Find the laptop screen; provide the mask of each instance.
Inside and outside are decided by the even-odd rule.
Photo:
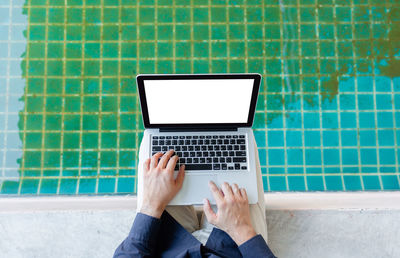
[[[254,91],[254,87],[256,78],[183,78],[175,79],[170,77],[163,79],[161,75],[161,78],[155,79],[148,79],[144,78],[141,82],[143,86],[148,119],[148,123],[152,125],[171,125],[222,124],[244,124],[248,123]]]
[[[198,123],[247,123],[254,81],[253,79],[238,79],[234,80],[228,79],[205,79],[203,80],[144,80],[144,86],[145,90],[150,123],[155,124],[172,124],[181,123],[185,124]]]

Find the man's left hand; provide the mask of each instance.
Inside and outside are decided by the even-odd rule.
[[[143,183],[143,203],[140,212],[147,215],[157,218],[160,218],[165,208],[171,200],[172,200],[182,187],[184,179],[185,171],[184,165],[181,165],[176,180],[174,177],[174,170],[179,156],[176,155],[171,158],[174,151],[170,150],[163,155],[161,152],[154,155],[144,162]],[[160,161],[158,163],[159,157],[162,157]]]

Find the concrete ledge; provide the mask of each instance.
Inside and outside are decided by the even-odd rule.
[[[289,193],[266,193],[264,196],[267,210],[326,210],[349,209],[385,209],[400,210],[400,192],[329,192],[297,193],[299,192]],[[0,198],[0,212],[20,211],[18,212],[31,211],[84,210],[136,210],[137,197],[133,195],[125,196],[55,196],[43,197],[39,196],[21,197],[4,197]]]

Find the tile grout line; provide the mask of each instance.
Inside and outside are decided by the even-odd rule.
[[[264,129],[262,130],[265,136],[265,140],[264,145],[266,150],[265,153],[265,157],[266,167],[269,163],[268,148],[268,144],[267,115],[267,92],[266,92],[268,87],[267,83],[266,56],[266,48],[265,43],[266,45],[265,36],[266,38],[265,27],[265,4],[263,0],[262,5],[262,9],[263,37],[263,74],[262,83],[264,83],[260,86],[263,87],[262,93],[263,91],[264,95],[263,93],[264,117]],[[264,179],[265,178],[267,182],[267,186],[263,186],[265,192],[265,187],[267,187],[267,191],[270,191],[270,184],[267,175],[267,171],[265,171],[266,173],[262,173],[262,179]]]
[[[102,169],[101,164],[101,160],[103,156],[102,149],[102,133],[101,135],[102,130],[102,94],[103,88],[102,90],[103,84],[103,58],[104,48],[103,44],[104,30],[104,0],[101,0],[100,7],[101,22],[100,27],[100,63],[99,86],[99,103],[98,107],[99,111],[98,116],[98,127],[101,128],[99,131],[98,136],[98,148],[99,150],[97,156],[97,172],[96,181],[95,194],[98,194],[100,176]]]
[[[40,194],[43,177],[43,169],[45,160],[44,157],[46,153],[45,144],[45,140],[46,132],[45,134],[46,113],[46,109],[47,99],[44,95],[43,100],[43,108],[42,106],[43,113],[42,118],[41,143],[41,147],[40,154],[41,152],[40,169],[40,176],[39,183],[37,189],[37,193],[35,194],[39,195]],[[48,62],[47,58],[48,54],[48,23],[49,9],[48,4],[49,6],[49,0],[46,0],[46,4],[45,31],[45,36],[44,69],[44,78],[43,91],[45,95],[47,92],[47,84]]]
[[[26,158],[25,150],[26,144],[26,132],[27,114],[26,116],[27,108],[27,94],[29,90],[29,71],[30,65],[29,67],[30,43],[30,24],[29,22],[31,9],[30,6],[32,0],[27,0],[27,5],[26,3],[28,22],[26,32],[26,40],[27,44],[26,53],[25,78],[26,76],[26,85],[24,93],[24,107],[23,120],[24,120],[22,136],[22,156],[21,163],[20,176],[20,180],[18,188],[18,195],[20,195],[23,181],[25,168]]]
[[[339,74],[337,74],[338,86],[337,106],[336,111],[338,114],[338,125],[339,131],[338,129],[339,151],[339,167],[341,176],[341,180],[342,188],[345,192],[346,187],[344,182],[343,165],[343,160],[342,156],[343,154],[343,150],[341,132],[343,131],[341,127],[340,99]],[[339,60],[338,54],[339,50],[338,49],[337,30],[337,26],[334,26],[334,37],[335,59],[335,70],[336,74],[338,72]],[[334,7],[333,10],[334,22],[337,22],[336,13],[336,7]],[[332,0],[335,2],[333,2],[336,6],[336,0]]]
[[[117,141],[116,145],[117,150],[116,165],[116,171],[114,189],[114,194],[118,193],[119,178],[120,172],[120,167],[121,149],[120,151],[121,135],[120,129],[121,123],[121,73],[122,39],[122,28],[121,24],[122,8],[122,0],[118,0],[118,40],[118,83],[117,108],[116,112],[117,118]]]
[[[60,193],[62,175],[64,167],[64,146],[63,148],[64,143],[65,125],[64,126],[65,114],[65,98],[66,78],[66,68],[67,64],[66,55],[67,30],[67,26],[66,21],[68,16],[67,13],[67,0],[64,0],[64,19],[63,30],[64,28],[63,35],[63,64],[62,87],[62,91],[63,97],[62,95],[61,112],[61,131],[60,146],[61,150],[60,155],[60,161],[59,176],[57,184],[57,195],[61,194]]]
[[[285,127],[286,113],[284,108],[285,98],[285,83],[286,79],[285,70],[285,65],[284,61],[282,57],[284,56],[284,51],[286,50],[286,46],[284,42],[284,35],[285,31],[284,26],[284,10],[283,0],[279,0],[279,14],[280,22],[279,21],[280,28],[280,52],[281,68],[281,72],[280,74],[282,86],[280,93],[281,95],[282,111],[281,110],[282,118],[282,128],[280,128],[281,132],[286,126]],[[271,175],[269,167],[271,167],[269,163],[268,164],[267,172],[268,178],[268,184],[269,184],[268,188],[270,189],[270,177]],[[284,132],[284,143],[286,146],[285,134]],[[268,145],[268,149],[270,148]]]
[[[208,0],[208,25],[208,59],[208,72],[211,73],[212,73],[212,40],[212,28],[211,23],[212,25],[211,18],[211,0]]]
[[[299,35],[298,42],[298,56],[302,56],[302,50],[301,29],[301,25],[302,23],[300,9],[300,0],[297,0],[296,5],[297,3],[297,13],[298,33],[298,37]],[[303,99],[304,98],[300,97],[300,104],[301,106],[300,111],[302,124],[301,126],[302,144],[304,147],[304,120],[303,103]],[[300,90],[298,91],[302,92],[304,87],[303,70],[303,63],[301,58],[299,58],[299,68]],[[288,155],[287,153],[289,149],[288,149],[286,145],[285,150],[285,171],[286,177],[287,191],[290,191],[290,187],[288,177]],[[303,163],[303,172],[305,172],[305,157],[304,148],[302,149],[303,153],[302,155]],[[285,141],[286,143],[286,139],[285,137]],[[297,101],[296,99],[293,100]]]
[[[85,46],[86,26],[84,25],[81,29],[82,37],[81,48],[81,64],[80,87],[80,112],[79,117],[80,117],[79,121],[80,125],[79,136],[79,147],[78,174],[77,183],[75,191],[75,194],[79,194],[80,190],[81,177],[82,167],[83,143],[83,127],[84,97],[84,89],[85,61],[86,59]],[[82,0],[83,7],[82,10],[82,20],[85,21],[86,19],[86,0]]]
[[[135,164],[136,169],[134,177],[135,179],[134,189],[134,193],[137,193],[138,176],[139,164],[138,160],[139,146],[139,112],[136,112],[136,117],[135,115],[136,120],[135,127],[135,147],[136,151]],[[139,5],[139,1],[137,1],[136,6],[136,28],[137,26],[136,38],[139,38],[140,34],[139,17],[140,19]],[[139,41],[137,41],[136,49],[137,53],[136,54],[137,58],[136,65],[136,70],[138,74],[140,71],[139,61],[140,55],[139,46],[140,48]],[[136,110],[139,110],[139,98],[137,92],[137,86],[135,82],[136,102]],[[173,45],[173,52],[175,47]]]

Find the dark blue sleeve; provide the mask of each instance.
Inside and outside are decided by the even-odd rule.
[[[141,213],[137,213],[135,220],[128,236],[117,248],[114,254],[114,257],[153,257],[156,247],[157,237],[161,224],[161,220]]]
[[[257,235],[239,246],[239,249],[241,253],[244,258],[249,257],[260,257],[275,258],[274,254],[272,252],[261,235]]]

